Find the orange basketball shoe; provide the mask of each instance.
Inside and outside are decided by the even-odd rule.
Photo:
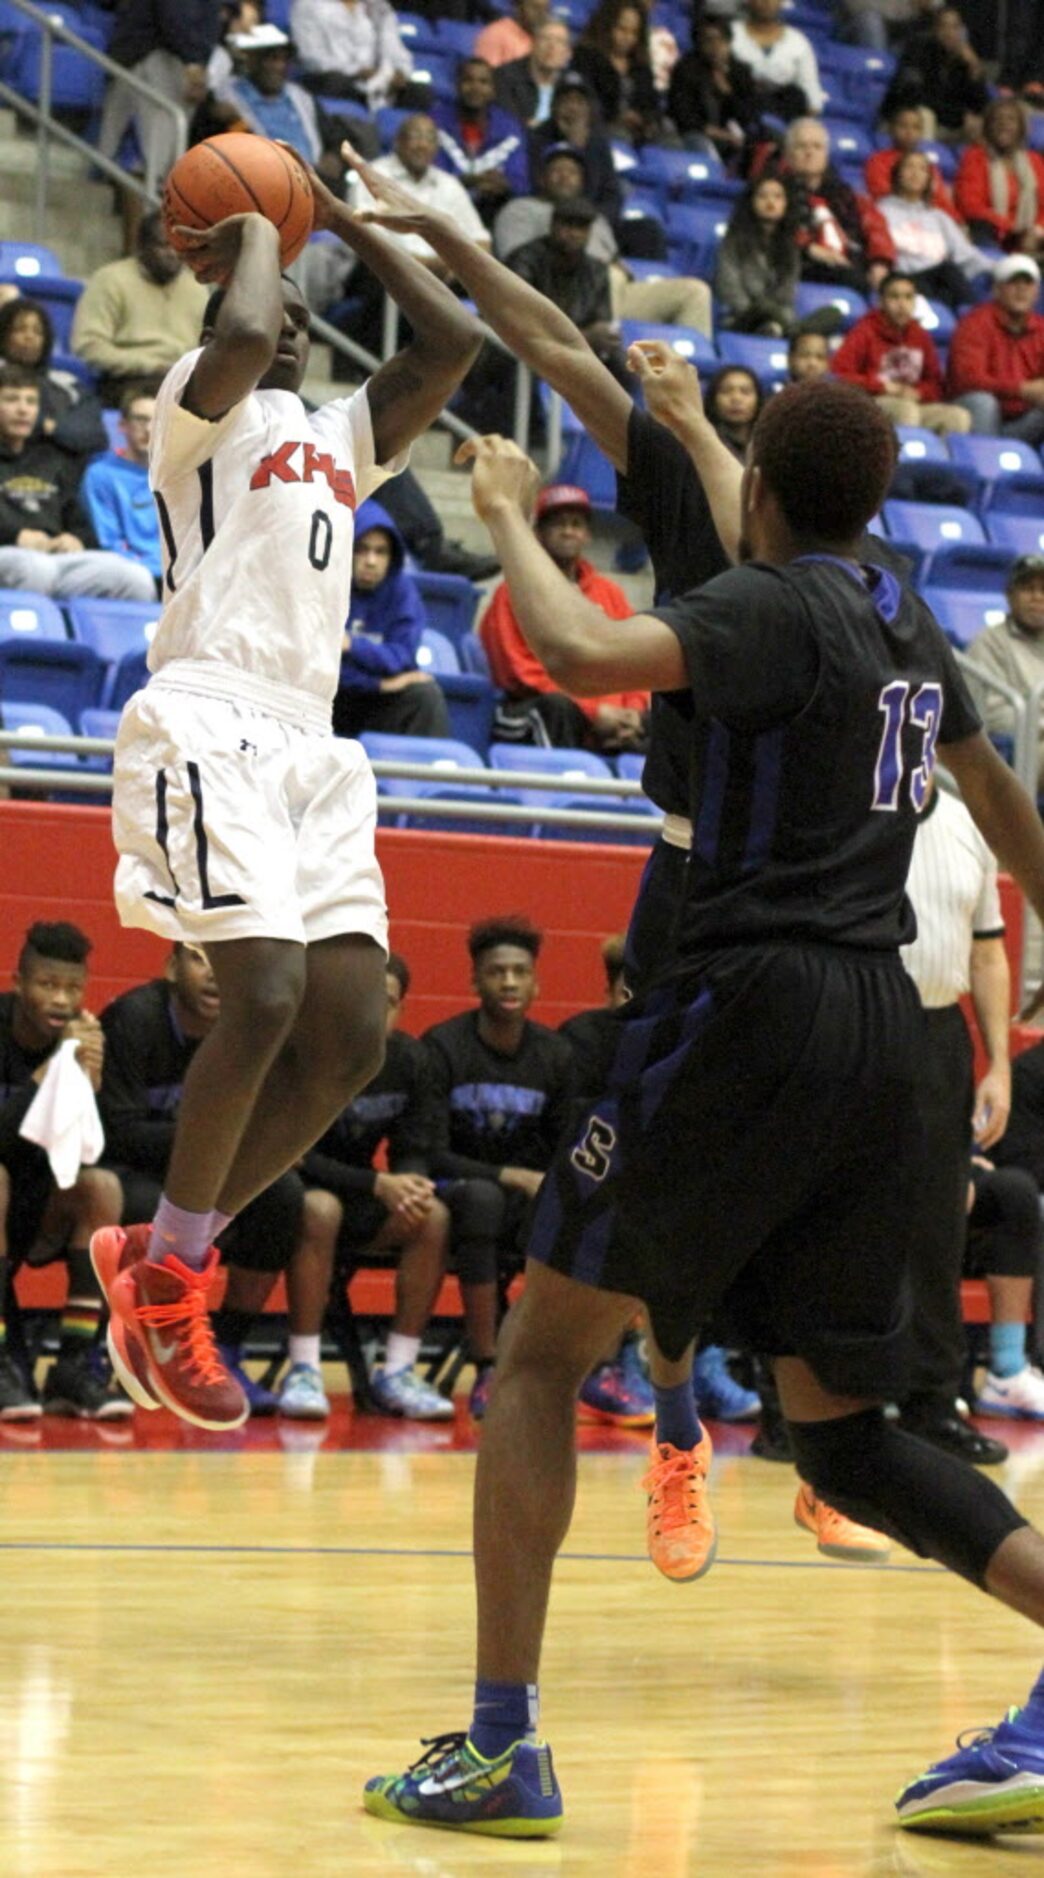
[[[668,1443],[652,1441],[652,1465],[639,1483],[648,1496],[646,1521],[648,1554],[658,1571],[676,1583],[696,1580],[712,1566],[716,1550],[716,1526],[709,1502],[707,1481],[714,1450],[705,1429],[700,1443],[691,1450],[681,1450]]]
[[[237,1428],[246,1420],[250,1409],[244,1392],[222,1363],[214,1339],[206,1302],[220,1257],[213,1247],[201,1271],[194,1271],[172,1254],[159,1262],[150,1262],[143,1255],[114,1258],[114,1247],[102,1246],[94,1266],[109,1301],[114,1327],[113,1346],[140,1389],[147,1387],[163,1406],[194,1425],[217,1430]]]
[[[107,1347],[114,1371],[127,1393],[137,1405],[147,1410],[155,1410],[163,1406],[149,1379],[147,1351],[139,1338],[128,1340],[123,1320],[113,1315],[110,1308],[107,1335]],[[113,1227],[101,1229],[92,1236],[90,1248],[92,1263],[98,1282],[108,1303],[113,1284],[121,1271],[147,1254],[152,1225],[144,1224],[125,1228]]]
[[[795,1523],[809,1531],[815,1536],[819,1551],[827,1557],[844,1561],[878,1561],[888,1557],[891,1543],[884,1534],[854,1522],[818,1498],[810,1486],[800,1481],[794,1512]]]

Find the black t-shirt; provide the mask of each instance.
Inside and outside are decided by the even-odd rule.
[[[436,1175],[459,1178],[486,1176],[508,1164],[546,1172],[570,1115],[573,1080],[572,1056],[568,1043],[548,1027],[527,1020],[517,1052],[505,1054],[485,1043],[478,1032],[478,1011],[469,1011],[432,1027],[424,1036],[433,1099],[434,1137],[431,1168]]]
[[[564,1021],[557,1032],[569,1043],[573,1055],[575,1101],[580,1105],[596,1100],[605,1093],[615,1054],[621,1019],[619,1011],[604,1007],[583,1011]]]
[[[734,570],[658,613],[681,641],[691,679],[690,796],[693,841],[679,932],[680,962],[719,944],[794,938],[887,950],[910,942],[917,928],[904,890],[915,830],[936,743],[959,742],[982,727],[949,647],[928,608],[885,570],[853,567],[830,556],[805,556],[781,568],[752,564]]]
[[[51,1044],[38,1051],[27,1050],[17,1043],[13,1033],[13,1025],[17,1000],[14,992],[0,993],[0,1162],[8,1164],[12,1157],[28,1154],[43,1157],[43,1151],[20,1136],[19,1129],[38,1091],[38,1086],[32,1080],[34,1073],[54,1051],[56,1044]]]
[[[163,1180],[171,1154],[184,1079],[200,1040],[186,1036],[178,1024],[170,984],[158,978],[118,996],[103,1010],[101,1021],[106,1043],[99,1106],[106,1134],[105,1160]]]
[[[382,1140],[388,1143],[388,1163],[393,1172],[428,1173],[431,1146],[432,1114],[426,1055],[420,1042],[405,1033],[394,1032],[388,1037],[385,1063],[375,1079],[347,1107],[305,1157],[302,1170],[306,1185],[320,1186],[345,1198],[356,1193],[373,1193],[376,1179],[374,1160]]]

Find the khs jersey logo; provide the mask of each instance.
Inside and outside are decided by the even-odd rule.
[[[336,502],[354,511],[356,504],[356,491],[351,471],[337,467],[331,455],[321,451],[311,442],[286,442],[274,452],[264,457],[250,481],[250,490],[268,489],[274,481],[286,484],[310,484],[319,479],[325,480]],[[301,459],[295,461],[299,451]]]

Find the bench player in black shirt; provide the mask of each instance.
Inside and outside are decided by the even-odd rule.
[[[745,564],[677,605],[615,624],[595,614],[532,556],[524,510],[536,477],[514,446],[492,438],[477,443],[474,498],[518,599],[528,640],[556,679],[583,694],[630,683],[691,692],[691,860],[673,974],[626,1009],[609,1098],[588,1115],[549,1172],[530,1243],[526,1290],[507,1327],[475,1480],[480,1673],[470,1734],[440,1739],[417,1768],[368,1783],[366,1806],[383,1817],[531,1836],[558,1828],[563,1810],[547,1747],[536,1739],[538,1663],[552,1567],[574,1500],[573,1399],[591,1360],[642,1297],[664,1355],[684,1366],[698,1324],[726,1303],[776,1362],[777,1380],[801,1475],[827,1500],[1044,1624],[1044,1541],[986,1478],[885,1421],[879,1402],[901,1384],[909,1189],[915,1174],[919,1002],[897,956],[913,922],[904,888],[917,817],[940,744],[978,827],[1040,911],[1044,909],[1044,834],[1032,803],[988,743],[945,641],[926,607],[888,574],[859,565],[855,545],[886,491],[895,462],[895,435],[870,400],[850,386],[823,381],[787,388],[759,417],[741,493]],[[1044,1676],[1021,1714],[909,1785],[897,1802],[902,1823],[964,1831],[1044,1824]],[[642,366],[648,402],[685,438],[694,404],[690,370],[666,353]]]

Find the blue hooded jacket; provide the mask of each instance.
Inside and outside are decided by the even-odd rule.
[[[423,603],[415,581],[404,568],[405,552],[403,540],[391,517],[379,503],[368,499],[358,508],[355,524],[356,543],[371,528],[385,529],[391,540],[392,552],[388,574],[370,593],[352,589],[346,626],[352,637],[351,650],[342,656],[340,683],[342,690],[376,691],[382,678],[416,668],[418,650],[426,619]]]

